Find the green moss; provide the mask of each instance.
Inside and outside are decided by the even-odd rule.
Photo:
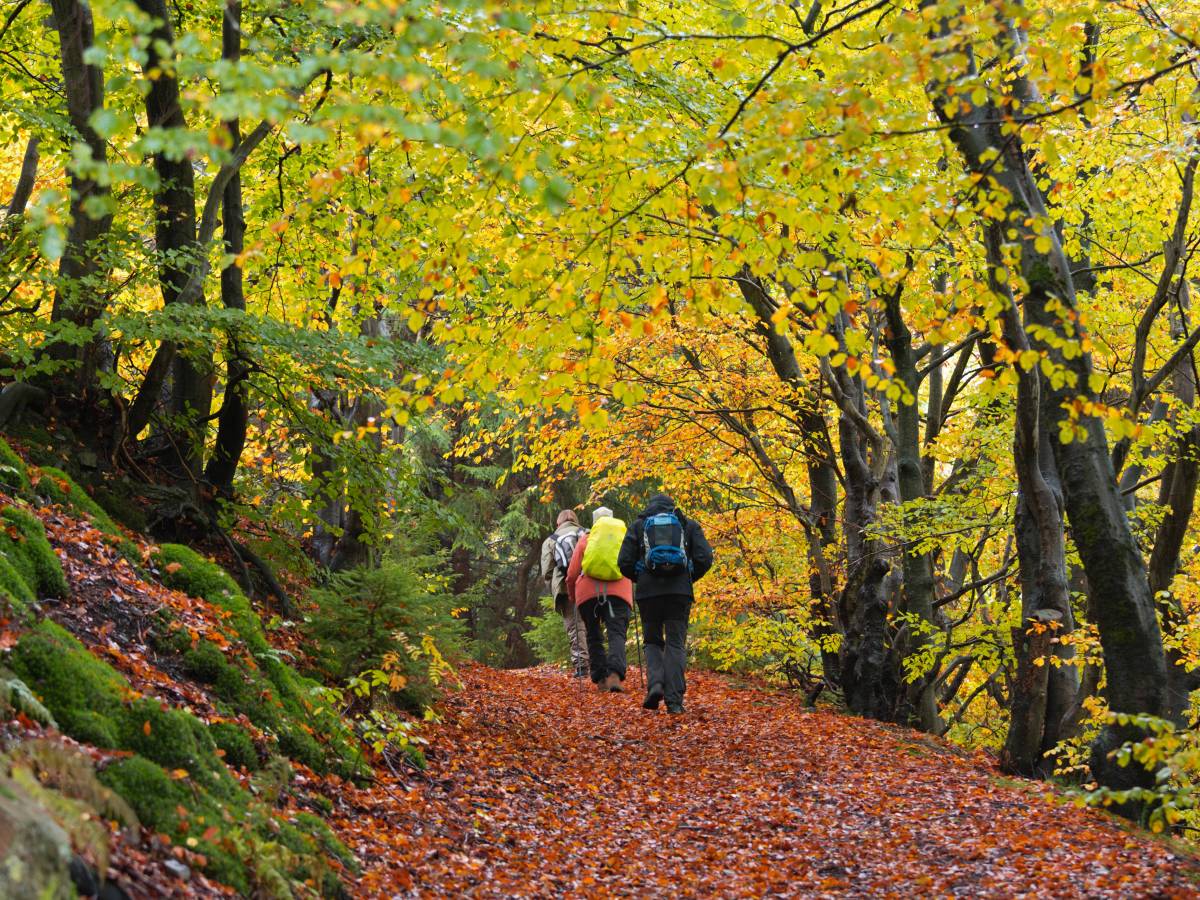
[[[242,596],[242,592],[234,580],[216,563],[204,558],[193,550],[183,545],[169,543],[161,545],[155,557],[164,574],[163,581],[171,587],[184,591],[193,596],[202,597],[210,602],[223,607],[228,598]]]
[[[278,826],[265,799],[256,799],[233,779],[226,763],[258,768],[257,750],[245,731],[231,722],[207,726],[186,710],[169,708],[152,698],[127,699],[130,690],[123,678],[57,625],[46,620],[24,635],[9,656],[14,673],[40,695],[42,702],[67,734],[97,746],[133,751],[136,755],[103,769],[99,780],[130,804],[143,824],[178,841],[200,835],[214,825],[220,834],[212,841],[200,839],[195,849],[207,857],[206,874],[246,895],[260,884],[282,885],[320,875],[330,868],[324,857],[339,854],[343,848],[309,821],[297,833],[303,837],[294,856],[284,851]],[[236,676],[247,693],[254,676],[265,691],[270,689],[266,678],[256,672],[242,675],[216,646],[204,642],[191,653],[189,664],[221,684]],[[284,733],[298,733],[296,752],[321,765],[324,749],[294,722]],[[287,776],[292,773],[286,762],[279,761]]]
[[[261,797],[268,806],[275,806],[281,795],[290,785],[295,775],[293,768],[285,757],[278,755],[271,755],[252,779],[255,794]]]
[[[0,438],[0,485],[17,492],[24,492],[31,488],[25,463],[4,440]]]
[[[50,466],[37,468],[33,476],[37,492],[51,501],[88,518],[99,531],[111,538],[125,557],[131,561],[137,561],[140,556],[137,546],[124,536],[114,520],[90,495],[63,470]]]
[[[20,441],[29,467],[56,463],[62,458],[56,446],[66,443],[62,423],[56,424],[56,431],[54,435],[44,427],[27,421],[9,424],[6,429],[10,435]],[[77,446],[72,442],[70,446]]]
[[[164,584],[193,596],[200,597],[229,612],[232,624],[255,657],[270,652],[270,647],[263,635],[260,621],[236,583],[221,567],[185,546],[176,544],[163,544],[154,557]]]
[[[215,826],[219,832],[215,841],[199,838],[195,850],[205,855],[205,874],[245,895],[250,895],[253,881],[244,858],[254,864],[254,848],[264,844],[266,815],[262,810],[254,812],[254,799],[239,787],[227,797],[219,799],[201,787],[173,779],[164,768],[142,756],[133,756],[103,770],[99,779],[128,802],[145,826],[168,835],[176,842],[196,837],[210,826]]]
[[[185,671],[193,678],[206,684],[215,685],[224,680],[233,668],[229,663],[221,649],[211,641],[201,640],[196,645],[185,650],[182,655]],[[186,633],[179,633],[186,643],[190,639]]]
[[[184,710],[164,708],[159,701],[143,698],[133,702],[122,716],[121,743],[123,748],[130,749],[167,768],[186,770],[196,782],[219,794],[228,794],[232,786],[229,774],[216,753],[216,747],[207,727],[194,716]]]
[[[119,530],[111,518],[71,476],[61,469],[50,466],[39,467],[33,475],[37,492],[52,502],[86,515],[100,530],[117,535]]]
[[[10,506],[0,509],[0,551],[24,579],[37,596],[62,597],[67,595],[69,588],[57,555],[48,541],[44,527],[38,518],[26,510]]]
[[[297,827],[315,839],[319,845],[327,854],[336,858],[353,871],[358,872],[358,863],[352,852],[337,837],[329,826],[319,817],[311,813],[302,812],[297,815],[296,820]]]
[[[212,737],[216,745],[224,753],[223,760],[229,765],[241,767],[251,771],[256,770],[260,764],[258,755],[253,742],[245,730],[234,723],[219,722],[209,726]]]
[[[242,669],[231,663],[229,656],[213,643],[202,640],[183,654],[184,669],[192,677],[208,685],[233,713],[246,715],[254,724],[275,735],[282,753],[320,773],[337,771],[349,778],[363,773],[353,738],[339,719],[332,715],[312,715],[302,698],[316,685],[273,657],[264,657],[262,670]],[[307,728],[328,736],[330,746],[323,745]]]
[[[100,781],[125,799],[134,810],[142,824],[179,842],[214,824],[223,834],[215,841],[201,840],[195,848],[206,856],[205,874],[245,894],[249,892],[250,882],[245,866],[236,853],[230,852],[225,839],[235,846],[252,840],[246,824],[247,810],[252,802],[249,795],[239,790],[224,800],[218,800],[204,790],[173,779],[163,767],[139,754],[105,768],[100,774]]]
[[[274,687],[267,682],[258,669],[236,667],[220,648],[208,641],[202,641],[183,654],[184,670],[193,678],[211,687],[213,691],[235,713],[246,715],[258,727],[274,731],[280,727],[282,712]]]
[[[9,560],[6,555],[0,554],[0,593],[5,595],[21,606],[28,606],[36,601],[36,596],[25,579]]]
[[[1061,294],[1061,287],[1060,280],[1055,272],[1043,257],[1035,258],[1029,267],[1026,278],[1031,291],[1039,291],[1045,294]]]
[[[294,823],[275,822],[277,842],[288,851],[292,859],[291,874],[310,883],[319,877],[322,888],[322,897],[349,897],[334,871],[322,857],[336,857],[352,870],[357,871],[357,863],[346,848],[318,818],[308,816],[306,821],[299,816]]]
[[[219,648],[202,644],[184,653],[185,668],[195,678],[213,686],[216,693],[237,712],[245,714],[255,724],[276,734],[281,752],[322,774],[333,770],[349,778],[366,773],[354,737],[336,714],[314,715],[306,699],[319,684],[298,674],[292,667],[282,662],[263,636],[261,624],[249,601],[226,571],[183,545],[163,544],[154,558],[166,585],[203,598],[230,613],[230,620],[259,666],[258,671],[235,668]],[[312,733],[324,735],[330,746],[323,746]]]
[[[231,887],[241,896],[250,896],[250,881],[244,864],[235,854],[206,842],[202,842],[198,849],[205,854],[207,861],[205,872],[213,879]]]
[[[191,799],[184,787],[172,779],[162,767],[141,756],[133,756],[106,767],[99,774],[99,780],[125,800],[133,809],[142,825],[154,830],[169,834],[176,832],[179,824],[178,808],[185,805]]]
[[[242,790],[220,802],[202,789],[176,780],[161,766],[140,754],[105,768],[99,775],[100,781],[126,800],[145,826],[168,835],[178,842],[214,824],[234,843],[248,839],[243,822],[252,799]],[[250,889],[246,868],[236,854],[230,853],[222,839],[213,842],[201,840],[196,849],[207,857],[205,872],[211,877],[245,894]]]
[[[57,729],[58,725],[52,715],[36,697],[24,682],[10,672],[0,669],[0,714],[6,718],[15,713],[23,713],[29,718],[47,727]]]
[[[123,479],[113,484],[96,486],[94,490],[94,498],[98,505],[115,520],[136,532],[143,533],[147,531],[149,525],[145,511],[134,501],[137,491],[136,484]]]
[[[117,747],[119,739],[118,725],[123,711],[122,698],[126,686],[120,675],[108,665],[90,655],[78,641],[58,625],[47,620],[25,635],[11,653],[10,664],[15,674],[34,690],[65,732],[78,740],[106,748]]]
[[[317,772],[322,773],[328,771],[325,750],[314,737],[297,724],[290,723],[278,733],[279,749],[288,757],[307,766]]]
[[[280,844],[297,855],[302,855],[313,852],[313,842],[311,838],[294,825],[287,823],[279,823],[277,837]]]

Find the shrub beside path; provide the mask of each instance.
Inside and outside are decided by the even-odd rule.
[[[346,788],[335,811],[335,825],[366,867],[358,886],[363,896],[468,896],[899,897],[1200,897],[1200,868],[1178,849],[1090,810],[1047,799],[1045,786],[1004,780],[983,755],[972,757],[914,732],[800,706],[795,695],[742,687],[714,675],[689,675],[688,712],[681,718],[643,711],[637,694],[599,695],[550,668],[508,671],[471,667],[462,672],[464,688],[446,698],[442,723],[430,729],[429,770],[425,774],[403,773],[365,790]]]

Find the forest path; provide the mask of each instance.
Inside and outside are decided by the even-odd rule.
[[[1002,780],[983,757],[970,758],[910,731],[803,707],[795,695],[745,688],[709,674],[689,674],[688,713],[678,717],[641,710],[636,671],[631,674],[632,693],[602,695],[550,668],[508,671],[472,667],[463,671],[464,691],[449,693],[443,723],[432,728],[429,773],[366,790],[348,790],[334,822],[367,868],[358,886],[362,896],[797,897],[847,896],[1199,897],[1196,863],[1173,852],[1165,843],[1130,833],[1095,812],[1046,801],[1037,786]]]

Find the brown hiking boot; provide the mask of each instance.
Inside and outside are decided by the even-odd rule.
[[[606,691],[614,693],[624,693],[623,683],[621,678],[617,673],[613,672],[608,675],[606,682]]]
[[[598,692],[603,693],[609,693],[608,681],[607,679],[603,679],[595,684]]]

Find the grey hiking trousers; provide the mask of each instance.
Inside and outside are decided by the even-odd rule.
[[[576,675],[587,674],[589,667],[589,659],[586,644],[585,629],[577,608],[575,604],[570,602],[566,594],[556,597],[556,610],[562,615],[570,649],[570,660],[573,671]]]

